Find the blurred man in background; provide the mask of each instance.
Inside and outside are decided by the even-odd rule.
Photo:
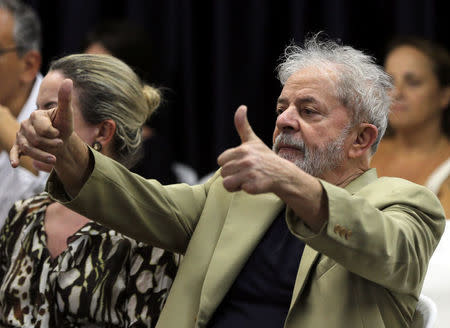
[[[29,117],[30,113],[36,108],[36,99],[42,78],[40,73],[41,61],[41,26],[37,15],[30,7],[16,0],[0,0],[0,74],[1,78],[0,87],[0,215],[0,226],[2,226],[8,211],[16,200],[28,197],[43,190],[47,174],[38,172],[32,165],[31,160],[24,156],[21,160],[21,168],[13,170],[9,162],[9,152],[15,139],[15,135],[19,128],[19,122]]]

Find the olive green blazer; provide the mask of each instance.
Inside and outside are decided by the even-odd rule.
[[[355,327],[373,328],[388,327],[408,327],[412,319],[429,260],[443,232],[445,222],[443,210],[435,196],[424,187],[396,178],[377,178],[375,170],[369,170],[342,189],[321,180],[328,199],[329,219],[318,235],[314,233],[288,208],[286,218],[290,231],[306,243],[298,271],[290,307],[285,323],[286,328]],[[92,219],[132,237],[185,255],[158,323],[159,328],[175,328],[205,327],[261,238],[285,204],[273,194],[250,195],[243,192],[230,193],[225,190],[218,172],[205,185],[191,186],[183,184],[163,186],[154,180],[146,180],[130,172],[114,161],[92,151],[95,164],[93,171],[80,192],[74,199],[69,200],[55,174],[50,177],[47,188],[51,195],[71,208]]]

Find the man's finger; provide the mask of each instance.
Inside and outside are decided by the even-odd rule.
[[[259,139],[253,131],[248,121],[247,116],[247,108],[245,105],[241,105],[236,111],[234,118],[234,121],[236,129],[239,135],[242,142],[243,143],[254,140]]]
[[[62,83],[58,93],[58,107],[55,115],[52,119],[53,127],[59,128],[67,125],[67,122],[72,122],[72,112],[71,103],[73,84],[72,80],[66,78]]]
[[[15,168],[19,166],[20,162],[20,160],[19,159],[22,154],[20,152],[17,144],[14,144],[10,151],[10,160],[11,166]]]
[[[54,108],[43,111],[37,110],[30,115],[30,120],[31,124],[26,124],[26,122],[22,124],[22,128],[23,132],[30,130],[34,130],[28,135],[31,137],[33,132],[39,136],[49,138],[55,138],[59,136],[59,130],[49,124],[49,118],[53,122],[57,112],[57,108]],[[46,115],[41,115],[41,112],[45,112]]]
[[[219,156],[217,160],[218,165],[221,166],[225,165],[228,162],[235,159],[239,158],[243,156],[243,154],[239,147],[235,147],[237,148],[231,148],[226,150],[221,154]]]

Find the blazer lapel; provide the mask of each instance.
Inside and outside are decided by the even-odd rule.
[[[261,239],[284,205],[282,201],[276,196],[272,194],[250,195],[244,192],[239,192],[234,195],[221,233],[207,271],[201,294],[198,317],[199,321],[207,322],[224,297],[259,241]]]
[[[319,254],[317,251],[305,244],[305,247],[302,256],[297,274],[289,311],[294,306],[295,300],[299,297],[305,286],[306,282],[314,263],[318,258]]]

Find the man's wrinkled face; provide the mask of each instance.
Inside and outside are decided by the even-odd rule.
[[[273,150],[281,157],[290,161],[307,173],[313,176],[321,177],[324,172],[327,171],[333,170],[342,164],[345,159],[344,150],[345,137],[347,136],[347,129],[344,129],[341,134],[337,139],[322,146],[307,146],[304,141],[296,137],[292,134],[282,132],[277,136],[273,145]],[[291,152],[283,152],[280,154],[280,147],[292,147],[297,149],[301,156],[296,155]]]
[[[0,104],[6,106],[10,106],[10,104],[14,99],[21,85],[20,79],[23,68],[22,60],[18,56],[17,51],[6,51],[6,50],[15,48],[16,44],[13,37],[14,20],[12,15],[7,11],[0,9],[0,76],[1,80],[0,85]]]
[[[277,103],[277,119],[273,139],[273,149],[279,156],[292,162],[306,172],[314,176],[319,177],[334,170],[343,164],[347,158],[345,144],[351,127],[349,112],[338,100],[332,91],[334,87],[329,75],[311,68],[306,68],[294,73],[286,82]]]

